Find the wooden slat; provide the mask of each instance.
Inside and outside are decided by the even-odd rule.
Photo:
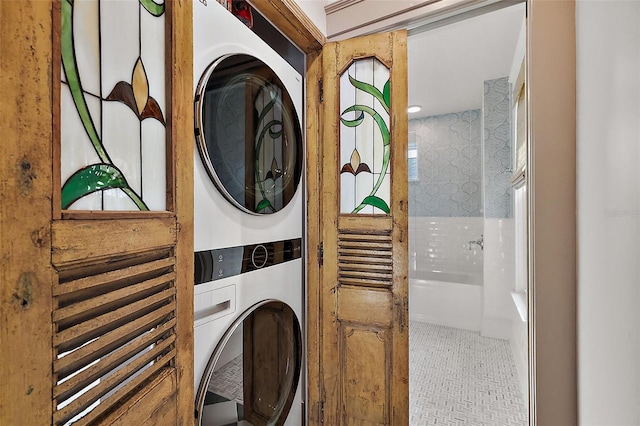
[[[172,328],[177,321],[174,319],[137,338],[122,346],[108,355],[100,358],[99,362],[58,385],[53,388],[53,397],[59,399],[67,399],[69,393],[77,392],[87,386],[107,372],[114,369],[128,359],[134,356],[145,348],[150,346],[160,339],[160,337]]]
[[[144,366],[154,360],[168,348],[175,341],[175,336],[171,336],[170,338],[163,341],[144,354],[133,361],[102,380],[95,386],[61,409],[56,411],[53,416],[54,422],[59,423],[67,420],[80,412],[106,394],[135,373],[143,369]],[[111,401],[118,403],[118,395],[122,389],[100,403],[91,413],[94,417],[101,413]],[[175,354],[175,349],[172,349],[168,354],[164,355],[158,363],[168,362]]]
[[[53,315],[53,321],[59,321],[99,307],[131,296],[171,282],[175,279],[176,274],[173,272],[136,284],[127,286],[118,290],[112,291],[102,295],[79,302],[70,305],[60,309],[54,310]]]
[[[69,266],[79,262],[86,262],[88,258],[96,261],[96,262],[119,256],[125,256],[147,251],[152,248],[173,246],[176,242],[177,230],[175,219],[171,218],[156,218],[154,219],[142,219],[106,220],[102,221],[94,220],[65,220],[55,221],[52,226],[52,261],[55,266]]]
[[[381,281],[377,281],[369,279],[360,279],[345,277],[340,277],[340,286],[359,286],[373,288],[388,288],[392,286],[392,281],[390,280]]]
[[[173,218],[174,214],[170,211],[111,211],[105,210],[96,211],[66,210],[61,213],[62,219],[69,220],[83,220],[87,219],[94,220],[109,220],[132,219],[142,219],[165,218]]]
[[[346,278],[360,278],[374,280],[382,280],[391,282],[393,275],[392,273],[373,273],[368,271],[364,272],[353,270],[345,270],[339,269],[339,279]]]
[[[343,248],[339,248],[339,255],[365,256],[379,259],[382,258],[389,257],[391,252],[388,250],[369,250],[359,249]]]
[[[378,235],[374,234],[352,233],[340,233],[339,237],[341,241],[370,241],[391,242],[392,238],[390,234],[384,234]]]
[[[166,424],[167,420],[176,418],[177,403],[176,399],[177,383],[177,376],[176,369],[172,368],[165,368],[145,386],[128,399],[128,403],[116,408],[112,411],[99,419],[102,424],[113,426],[128,426],[132,425],[141,426],[154,426]]]
[[[368,232],[372,232],[391,231],[393,224],[392,217],[382,215],[368,216],[359,214],[350,216],[340,215],[338,218],[338,230],[342,233],[350,231],[355,231],[363,233]]]
[[[53,344],[56,346],[69,342],[82,336],[86,335],[106,326],[111,326],[116,325],[118,321],[137,312],[175,296],[175,288],[170,288],[159,293],[123,307],[111,312],[107,313],[64,330],[58,333],[54,334]]]
[[[170,257],[121,269],[78,279],[62,283],[54,287],[53,292],[54,296],[57,296],[81,290],[88,289],[106,284],[112,282],[127,279],[131,279],[137,276],[172,267],[175,263],[175,258]]]
[[[98,339],[54,361],[53,370],[60,375],[65,375],[70,371],[83,365],[86,365],[128,340],[147,329],[155,326],[161,322],[165,317],[173,312],[174,308],[171,304],[160,308],[123,326],[118,328],[103,335]]]
[[[353,241],[346,242],[340,241],[339,243],[340,247],[351,248],[367,248],[380,249],[384,248],[390,250],[393,248],[392,243],[387,243],[367,242]]]
[[[128,394],[150,379],[159,371],[166,369],[174,370],[167,365],[175,358],[177,350],[173,349],[156,361],[128,382],[107,399],[103,401],[93,410],[84,417],[75,423],[74,426],[83,426],[95,424],[94,421],[111,409],[115,406],[121,405],[123,403],[122,399]],[[171,416],[167,419],[163,419],[163,422],[173,424]],[[158,403],[154,408],[159,409]],[[125,401],[124,406],[128,406]]]
[[[326,42],[325,36],[300,8],[294,0],[249,0],[249,3],[254,7],[305,53],[311,53],[322,49],[322,45]]]
[[[365,272],[387,272],[392,273],[392,265],[379,265],[368,263],[339,262],[338,266],[341,272],[349,271],[354,270]]]
[[[341,262],[353,264],[363,264],[375,266],[386,269],[387,268],[391,268],[392,263],[391,252],[387,253],[387,257],[372,257],[368,256],[364,257],[358,256],[343,256],[340,250],[339,252],[338,261]]]

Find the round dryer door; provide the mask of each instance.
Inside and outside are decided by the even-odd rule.
[[[209,361],[196,396],[196,412],[198,424],[205,426],[221,426],[242,422],[256,426],[271,425],[283,425],[290,411],[298,387],[301,368],[302,345],[300,324],[293,310],[285,303],[273,300],[267,300],[256,305],[245,312],[227,331],[217,346]]]
[[[283,84],[274,71],[261,61],[249,55],[229,55],[216,60],[205,72],[199,84],[196,99],[196,126],[197,144],[204,166],[217,188],[236,207],[250,214],[271,214],[283,209],[293,198],[302,175],[303,149],[300,125],[293,103]]]

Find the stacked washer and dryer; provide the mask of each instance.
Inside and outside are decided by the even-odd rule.
[[[194,33],[195,131],[196,147],[194,194],[195,247],[194,326],[195,353],[194,366],[196,392],[195,411],[197,425],[299,425],[303,423],[304,291],[303,251],[304,199],[302,185],[304,152],[300,121],[303,105],[303,80],[300,74],[266,43],[215,1],[194,1]]]

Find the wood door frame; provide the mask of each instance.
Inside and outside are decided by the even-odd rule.
[[[538,0],[527,0],[527,59],[526,78],[528,126],[528,168],[527,173],[529,221],[529,280],[530,284],[529,307],[529,322],[530,384],[530,412],[531,424],[551,424],[578,425],[576,303],[577,265],[576,250],[576,87],[575,0],[558,1]]]
[[[527,25],[527,66],[526,85],[528,92],[529,175],[530,247],[530,316],[529,325],[530,367],[530,424],[577,424],[576,257],[576,182],[575,39],[575,1],[526,0],[528,12]],[[318,175],[321,163],[316,141],[323,140],[318,120],[319,104],[313,101],[319,96],[318,71],[321,66],[321,56],[318,52],[325,40],[293,0],[254,0],[252,4],[307,54],[306,92],[307,96],[306,121],[307,155],[307,307],[308,401],[318,401],[315,380],[318,351],[308,350],[318,345],[319,280],[317,259],[320,233],[317,211],[321,208]],[[317,418],[319,407],[309,406],[309,419]]]

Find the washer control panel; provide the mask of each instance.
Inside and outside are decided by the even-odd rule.
[[[209,250],[195,252],[194,258],[195,266],[195,285],[201,284],[237,275],[301,258],[301,238],[286,240]]]

